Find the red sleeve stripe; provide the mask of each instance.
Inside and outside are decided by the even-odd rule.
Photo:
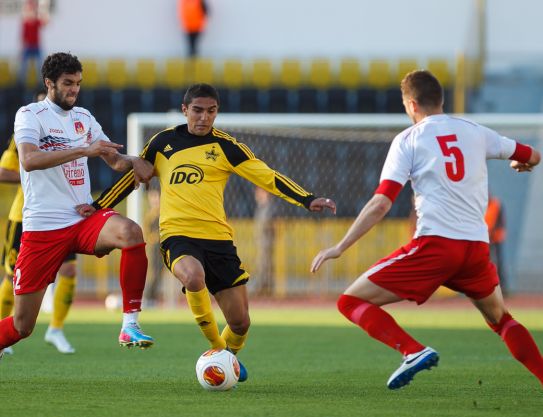
[[[382,194],[386,196],[393,202],[394,202],[403,187],[403,185],[395,181],[389,180],[383,180],[379,185],[376,190],[374,194]]]
[[[531,157],[532,153],[532,148],[529,146],[520,143],[516,143],[516,148],[513,154],[509,159],[523,163],[525,163],[529,161]]]

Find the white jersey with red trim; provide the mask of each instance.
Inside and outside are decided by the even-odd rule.
[[[415,208],[417,215],[417,225],[415,236],[435,235],[453,239],[488,242],[488,230],[484,220],[488,197],[488,179],[486,159],[506,159],[512,156],[516,148],[516,142],[499,134],[493,130],[464,119],[443,114],[427,116],[420,122],[397,135],[392,143],[381,174],[381,180],[391,180],[403,185],[410,179],[415,195]]]
[[[75,224],[83,219],[75,209],[76,205],[93,202],[90,192],[90,180],[86,156],[55,167],[27,172],[20,164],[21,182],[24,194],[23,231],[39,231],[60,229]],[[30,104],[19,109],[16,115],[14,137],[17,144],[28,143],[38,146],[41,151],[48,152],[88,146],[96,140],[109,140],[91,113],[85,109],[76,107],[66,112],[47,98],[40,102]]]

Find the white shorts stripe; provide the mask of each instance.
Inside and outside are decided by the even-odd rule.
[[[415,245],[408,253],[399,255],[397,257],[391,258],[387,260],[386,261],[376,265],[365,272],[362,276],[362,277],[367,278],[376,273],[380,271],[384,268],[408,256],[412,255],[417,251],[419,247]]]

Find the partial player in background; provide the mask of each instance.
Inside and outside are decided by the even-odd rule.
[[[0,320],[0,350],[10,346],[32,334],[46,287],[55,280],[58,271],[67,256],[71,253],[91,254],[101,257],[117,248],[121,249],[120,282],[123,295],[123,323],[119,339],[120,345],[148,347],[155,343],[151,337],[143,334],[137,322],[146,278],[147,260],[141,228],[135,223],[111,210],[102,210],[83,220],[75,209],[78,205],[92,202],[87,158],[100,156],[113,170],[124,171],[143,163],[140,158],[121,155],[117,150],[123,146],[111,142],[95,119],[87,110],[74,106],[78,96],[82,79],[82,67],[77,57],[66,53],[56,53],[47,57],[42,68],[42,77],[48,92],[45,100],[22,107],[16,114],[14,135],[20,162],[21,183],[24,195],[22,243],[14,270],[15,316]],[[138,177],[136,181],[149,180]]]
[[[505,241],[507,233],[506,228],[506,223],[505,212],[502,203],[499,198],[489,193],[488,206],[485,215],[485,221],[488,227],[489,235],[489,247],[491,260],[493,261],[497,268],[498,273],[500,277],[500,283],[504,296],[509,295],[510,290],[504,263],[503,250],[503,245]]]
[[[231,174],[236,174],[292,204],[317,212],[329,209],[335,214],[336,204],[328,198],[317,198],[292,180],[269,167],[255,156],[247,146],[228,134],[213,127],[219,108],[219,97],[215,88],[207,84],[196,84],[189,87],[183,99],[182,111],[187,119],[187,123],[165,130],[153,136],[145,146],[142,153],[143,158],[151,164],[150,169],[159,178],[161,187],[160,218],[161,248],[166,266],[183,285],[187,300],[198,326],[213,348],[231,350],[235,355],[244,347],[250,323],[246,284],[249,276],[238,256],[233,241],[233,230],[227,221],[223,203],[225,186]],[[83,215],[91,213],[96,209],[113,207],[128,195],[134,188],[134,173],[132,169],[106,191],[90,206],[81,211]],[[225,317],[227,324],[221,335],[213,312],[209,292],[213,295]],[[241,365],[240,382],[247,379],[247,370]]]
[[[341,241],[333,247],[320,251],[311,264],[312,273],[317,271],[327,259],[336,258],[365,234],[386,215],[403,186],[409,179],[415,194],[415,204],[418,221],[414,238],[410,243],[378,262],[356,280],[338,299],[338,308],[345,317],[365,330],[370,336],[399,351],[404,357],[403,363],[390,377],[387,384],[390,389],[397,389],[409,383],[417,372],[437,366],[439,358],[438,353],[430,347],[421,344],[401,328],[381,306],[404,300],[410,300],[422,304],[442,285],[467,295],[480,311],[492,330],[499,334],[514,357],[543,383],[543,359],[530,333],[510,315],[504,303],[496,269],[489,258],[488,231],[484,218],[488,196],[487,159],[512,159],[511,167],[519,172],[529,171],[541,161],[539,152],[475,123],[443,114],[443,90],[436,78],[428,71],[419,70],[410,73],[402,80],[401,89],[406,112],[415,125],[398,134],[392,143],[382,171],[380,184],[371,200],[367,203]]]

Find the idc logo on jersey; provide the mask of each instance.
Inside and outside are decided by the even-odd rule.
[[[184,164],[175,168],[172,172],[169,183],[172,185],[177,184],[181,184],[186,183],[191,185],[200,183],[204,179],[204,174],[203,170],[199,167],[191,164]]]

